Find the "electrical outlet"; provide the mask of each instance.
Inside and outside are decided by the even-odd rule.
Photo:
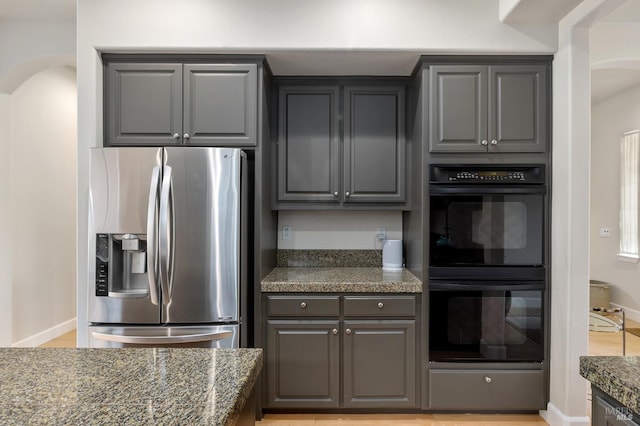
[[[282,239],[285,240],[290,240],[292,237],[292,230],[290,226],[283,226],[282,229]]]
[[[611,236],[611,232],[610,228],[602,227],[604,228],[600,228],[600,236],[604,238],[610,238]]]
[[[379,227],[377,232],[377,236],[378,240],[386,240],[386,227]]]

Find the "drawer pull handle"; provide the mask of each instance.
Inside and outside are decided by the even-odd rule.
[[[335,328],[331,330],[331,333],[334,335],[336,335],[338,332],[339,331]]]
[[[493,382],[492,381],[491,377],[487,376],[485,376],[484,379],[485,382],[489,384],[489,383]]]
[[[300,306],[302,309],[306,309],[307,305],[307,303],[305,302],[301,302]]]
[[[378,308],[381,309],[385,306],[384,305],[382,302],[379,302],[377,305]]]
[[[348,328],[347,328],[345,332],[346,332],[347,335],[350,335],[352,332],[352,330]]]

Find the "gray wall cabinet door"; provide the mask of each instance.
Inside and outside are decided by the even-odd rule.
[[[505,65],[489,67],[490,89],[489,150],[497,152],[544,152],[546,148],[547,128],[546,119],[546,68],[542,65]]]
[[[506,65],[438,65],[430,67],[430,152],[545,152],[547,135],[547,67],[541,64],[519,65],[510,64]]]
[[[310,201],[339,202],[340,159],[339,146],[339,88],[334,86],[322,87],[284,86],[279,89],[279,113],[278,170],[278,201]]]
[[[405,90],[403,86],[383,87],[348,87],[344,88],[344,166],[343,195],[345,203],[358,202],[404,202],[406,198],[406,145],[404,123]]]
[[[416,404],[416,383],[415,320],[350,320],[345,322],[343,362],[344,374],[344,408],[413,408]]]
[[[182,131],[182,65],[173,63],[109,63],[106,70],[105,117],[105,145],[166,145],[179,144]]]
[[[256,145],[258,92],[257,83],[257,64],[184,64],[184,126],[183,143],[191,145]]]
[[[339,320],[269,320],[267,324],[266,361],[267,387],[267,397],[266,406],[273,408],[336,408],[340,406],[339,394],[340,390],[339,357],[340,351]]]
[[[435,152],[487,152],[487,127],[488,83],[486,66],[468,66],[430,66],[430,74],[430,151]]]

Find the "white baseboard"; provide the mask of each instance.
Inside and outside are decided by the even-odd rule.
[[[551,426],[590,426],[591,422],[588,416],[580,417],[571,417],[566,415],[561,411],[557,407],[551,403],[548,403],[547,409],[546,411],[542,410],[539,412],[541,417]]]
[[[615,308],[620,308],[624,309],[625,317],[634,321],[639,322],[640,322],[640,311],[629,308],[619,304],[614,303],[610,303],[611,306]]]
[[[34,335],[20,341],[16,342],[11,345],[13,347],[36,347],[73,330],[76,328],[76,317]]]

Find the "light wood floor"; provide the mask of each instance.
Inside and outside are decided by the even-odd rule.
[[[355,414],[351,415],[339,414],[267,414],[257,425],[278,426],[303,426],[310,425],[333,426],[345,426],[392,425],[397,426],[412,425],[441,426],[491,426],[523,426],[546,425],[545,421],[537,415],[489,415],[467,414]],[[589,331],[589,355],[622,355],[622,333],[593,332]],[[42,347],[76,347],[76,333],[73,331],[40,346]],[[640,337],[626,333],[626,355],[640,356]],[[639,323],[627,319],[627,328],[640,327]]]

